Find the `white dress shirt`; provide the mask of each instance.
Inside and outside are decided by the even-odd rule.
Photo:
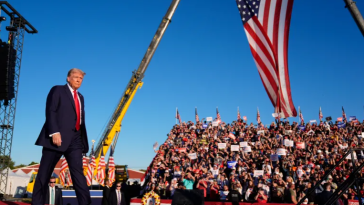
[[[79,95],[79,94],[77,95],[80,107],[80,126],[82,123],[82,108],[81,101]],[[69,88],[73,98],[74,100],[74,89],[67,83],[68,88]],[[54,134],[58,134],[60,132],[55,132],[57,133],[54,133],[48,136],[52,137]],[[76,92],[78,93],[77,89]]]
[[[55,201],[55,197],[56,199],[55,192],[55,187],[53,187],[49,186],[49,204],[50,204],[54,205],[51,203],[51,199],[52,193],[53,191],[54,197],[54,203]]]

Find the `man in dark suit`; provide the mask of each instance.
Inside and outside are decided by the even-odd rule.
[[[49,187],[47,192],[46,193],[46,200],[45,204],[56,205],[63,205],[62,190],[59,188],[55,186],[56,180],[56,178],[55,177],[51,177],[49,183]]]
[[[121,182],[118,182],[116,185],[116,189],[112,192],[110,193],[109,200],[109,205],[126,205],[125,196],[123,192],[121,190]]]
[[[91,204],[90,193],[86,183],[86,179],[83,174],[82,159],[82,153],[87,153],[89,148],[85,124],[84,97],[76,90],[81,86],[85,73],[79,69],[73,68],[68,73],[67,80],[67,84],[63,86],[54,86],[50,91],[47,98],[46,107],[46,121],[35,144],[43,147],[41,161],[33,191],[32,205],[44,205],[46,200],[45,198],[48,186],[48,180],[61,156],[64,155],[68,163],[74,187],[79,205]]]
[[[331,189],[331,184],[329,183],[325,183],[324,185],[325,189],[324,191],[317,195],[317,198],[315,202],[317,202],[314,204],[322,205],[326,203],[329,199],[333,193]],[[332,205],[339,205],[338,201],[337,201]]]
[[[109,180],[105,180],[106,182],[105,181],[105,186],[103,188],[103,192],[102,205],[109,205],[109,199],[110,193]]]

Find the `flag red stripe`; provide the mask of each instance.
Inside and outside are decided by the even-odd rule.
[[[285,35],[284,40],[284,51],[283,55],[285,56],[284,60],[285,76],[286,86],[288,97],[289,106],[294,117],[296,115],[296,111],[294,106],[293,103],[291,92],[289,76],[288,61],[288,47],[289,33],[290,27],[291,15],[293,7],[293,0],[289,1],[288,2],[286,13],[285,27],[284,34]]]
[[[264,16],[262,24],[263,27],[265,32],[269,31],[268,30],[268,25],[269,15],[271,0],[266,0],[264,10]]]
[[[248,23],[244,25],[244,27],[249,34],[255,41],[256,43],[265,55],[267,59],[268,59],[270,63],[273,68],[276,68],[276,65],[274,60],[270,54],[267,48],[262,41]],[[260,28],[256,22],[254,22],[257,26],[257,28]],[[269,42],[269,40],[270,39],[266,38],[266,41]],[[277,75],[277,71],[275,69],[275,75]],[[254,19],[256,20],[258,19],[253,17]],[[263,33],[264,35],[264,32],[260,32]]]
[[[277,2],[275,8],[274,14],[273,29],[273,39],[271,39],[272,41],[273,46],[273,50],[275,54],[278,54],[278,43],[282,43],[280,42],[278,42],[279,28],[280,11],[281,11],[282,0],[277,0]]]

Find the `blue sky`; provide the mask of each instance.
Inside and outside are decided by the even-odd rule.
[[[155,32],[171,1],[167,0],[152,1],[148,0],[128,1],[106,0],[102,3],[93,0],[81,1],[14,0],[9,2],[38,29],[39,33],[26,35],[25,39],[12,152],[12,157],[16,164],[40,161],[41,148],[34,145],[45,119],[45,102],[47,93],[53,85],[65,84],[66,74],[70,68],[75,67],[82,69],[87,73],[80,91],[86,98],[86,117],[89,139],[99,139],[100,135],[134,70],[138,68],[140,62]],[[257,106],[259,107],[262,121],[268,125],[272,120],[273,108],[263,87],[251,54],[236,4],[234,0],[212,0],[208,1],[182,0],[149,66],[144,79],[144,86],[137,93],[124,119],[121,133],[115,153],[116,164],[128,164],[130,168],[145,168],[154,156],[152,145],[157,141],[161,144],[166,139],[166,135],[175,122],[175,110],[177,106],[183,121],[194,120],[194,108],[197,107],[200,118],[214,116],[217,105],[223,121],[230,122],[236,119],[236,110],[239,105],[242,116],[247,116],[249,121],[255,122]],[[321,105],[324,116],[340,117],[343,105],[348,116],[354,115],[362,121],[364,117],[362,84],[364,73],[364,39],[342,0],[302,1],[296,0],[293,9],[291,24],[289,47],[289,68],[293,101],[296,107],[301,107],[305,120],[318,119],[318,110]],[[1,27],[1,38],[7,38],[4,22]],[[357,1],[358,8],[364,13],[364,2]],[[299,121],[294,118],[290,121]]]

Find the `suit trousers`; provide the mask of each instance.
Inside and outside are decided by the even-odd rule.
[[[50,199],[45,199],[49,181],[55,166],[63,154],[67,161],[77,198],[78,202],[78,205],[86,205],[91,204],[91,201],[89,189],[87,185],[86,179],[83,173],[82,153],[83,147],[81,136],[81,131],[75,131],[72,137],[72,142],[65,152],[60,152],[43,147],[41,160],[33,191],[32,201],[32,205],[44,205]]]

